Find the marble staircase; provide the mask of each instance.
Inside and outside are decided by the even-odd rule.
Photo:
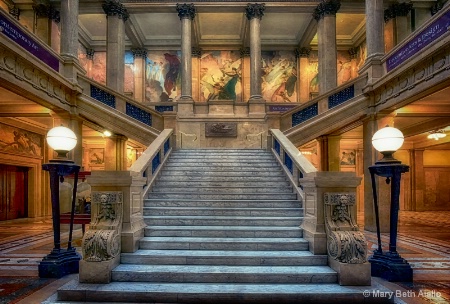
[[[301,225],[303,216],[302,202],[298,199],[279,164],[271,153],[265,150],[205,150],[177,150],[172,153],[153,188],[144,202],[145,236],[140,242],[140,249],[133,253],[121,253],[121,264],[112,271],[112,283],[103,285],[74,283],[66,285],[58,291],[58,299],[63,301],[169,303],[345,303],[353,302],[368,303],[360,288],[351,288],[337,285],[338,274],[327,265],[327,255],[314,255],[308,251],[308,243],[302,237]]]

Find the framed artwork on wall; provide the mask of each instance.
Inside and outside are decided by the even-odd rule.
[[[90,164],[93,165],[100,165],[104,164],[104,148],[90,148],[89,151],[89,156]]]

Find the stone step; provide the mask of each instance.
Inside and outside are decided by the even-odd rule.
[[[211,283],[207,284],[185,283],[157,283],[135,282],[112,282],[108,284],[97,284],[79,283],[78,280],[73,280],[58,289],[58,300],[44,304],[62,304],[66,301],[89,302],[110,303],[114,302],[131,303],[199,303],[216,304],[231,303],[236,304],[241,303],[264,304],[297,303],[323,303],[332,304],[345,303],[363,304],[371,303],[376,304],[394,303],[394,298],[390,299],[386,296],[380,296],[380,291],[387,295],[391,291],[380,285],[359,287],[323,283],[315,284],[277,284]],[[368,292],[369,297],[365,296]]]
[[[197,180],[179,180],[174,178],[171,180],[160,180],[162,179],[157,180],[154,187],[216,187],[220,188],[227,187],[259,187],[263,188],[268,187],[286,187],[290,186],[290,182],[286,180],[278,181],[236,181],[229,180],[225,181]]]
[[[266,178],[281,178],[285,179],[286,177],[284,173],[281,169],[261,171],[254,170],[244,171],[239,172],[234,170],[229,171],[223,170],[220,171],[202,170],[194,168],[190,169],[180,168],[172,168],[169,170],[163,167],[160,178],[163,178],[165,176],[185,176],[191,178],[201,178],[205,179],[214,178],[230,178],[238,180],[241,179],[241,180],[250,177],[266,180]]]
[[[195,250],[220,250],[243,251],[269,251],[276,250],[280,251],[287,250],[308,250],[309,246],[307,241],[301,238],[230,238],[208,237],[144,237],[139,241],[140,249],[159,249],[172,250],[176,249]]]
[[[201,155],[189,155],[171,154],[169,160],[183,161],[186,160],[192,161],[199,160],[204,160],[209,161],[207,160],[229,161],[238,160],[265,161],[269,160],[274,161],[275,159],[272,154],[264,154],[255,156],[254,154],[246,154],[240,155],[242,154],[230,155],[219,155],[221,156],[205,154]]]
[[[327,255],[315,255],[307,251],[220,251],[198,250],[139,250],[134,253],[121,253],[121,263],[126,264],[181,265],[223,265],[234,266],[238,265],[253,266],[327,266]]]
[[[247,161],[237,162],[208,162],[201,160],[203,161],[191,162],[170,162],[170,161],[165,164],[165,167],[169,168],[172,167],[184,167],[191,168],[189,167],[204,168],[208,168],[215,169],[219,167],[239,168],[243,170],[247,168],[280,168],[279,164],[273,161],[271,162],[251,162]]]
[[[156,226],[276,226],[274,227],[286,226],[299,227],[302,223],[303,217],[245,217],[235,216],[231,217],[223,216],[144,216],[144,221],[147,225]]]
[[[174,159],[170,158],[165,165],[170,166],[194,166],[200,163],[204,165],[212,166],[216,165],[223,166],[238,165],[242,165],[261,164],[266,166],[269,165],[274,166],[278,165],[273,158],[271,159],[240,159],[229,160],[223,159],[204,159],[200,158],[192,159]]]
[[[311,283],[337,283],[337,273],[330,268],[325,266],[232,266],[210,265],[145,265],[121,264],[112,271],[112,280],[118,282],[160,282],[183,283],[279,283],[292,284]]]
[[[297,195],[294,193],[251,193],[237,194],[223,193],[218,191],[215,193],[185,193],[181,192],[165,193],[157,193],[153,192],[149,193],[149,198],[156,199],[168,199],[166,198],[174,199],[186,199],[190,200],[194,199],[213,200],[217,199],[230,200],[265,200],[269,199],[282,200],[293,200],[297,199]]]
[[[224,208],[202,207],[144,207],[143,212],[144,216],[159,216],[157,215],[176,216],[180,215],[183,216],[255,216],[271,217],[296,216],[303,216],[303,209],[299,208],[268,208],[264,209],[258,208]]]
[[[214,186],[210,187],[193,186],[189,187],[189,186],[170,187],[165,185],[161,186],[154,187],[149,195],[152,196],[151,192],[152,193],[165,193],[169,195],[172,193],[183,193],[187,194],[189,193],[206,194],[225,193],[229,195],[232,194],[242,194],[251,193],[255,194],[276,193],[286,193],[284,194],[292,193],[292,186],[280,186],[274,185],[262,188],[258,186],[236,187],[218,187]]]
[[[144,199],[144,207],[177,207],[175,206],[183,207],[209,207],[224,208],[228,207],[233,208],[294,208],[302,207],[302,203],[297,200],[241,200],[229,201],[218,199],[220,200],[193,200],[167,199]]]
[[[190,175],[186,172],[181,172],[184,174],[165,174],[158,177],[156,183],[178,181],[182,182],[185,181],[194,182],[198,182],[202,181],[207,182],[221,183],[225,182],[240,183],[282,183],[287,181],[286,177],[280,173],[269,176],[226,176],[222,174],[218,175],[199,175],[201,174]],[[176,172],[179,173],[179,171]]]
[[[173,154],[197,154],[218,155],[231,155],[236,154],[240,155],[245,154],[251,154],[255,155],[260,154],[271,154],[271,152],[267,150],[261,149],[231,149],[217,148],[213,148],[211,149],[183,149],[175,150],[174,149]]]
[[[145,236],[162,237],[208,237],[231,238],[243,238],[247,237],[254,238],[277,238],[281,237],[286,238],[301,238],[303,235],[303,230],[298,227],[269,227],[247,226],[147,226],[145,229]]]

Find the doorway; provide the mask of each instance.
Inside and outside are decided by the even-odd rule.
[[[17,166],[0,164],[0,221],[9,220],[28,217],[28,172],[29,168]]]

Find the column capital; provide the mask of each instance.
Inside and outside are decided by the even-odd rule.
[[[91,48],[86,48],[86,55],[87,59],[92,60],[93,60],[95,52],[95,50]]]
[[[446,1],[440,0],[439,0],[431,7],[430,11],[431,9],[431,14],[432,16],[439,12],[443,7]]]
[[[102,5],[102,7],[104,11],[107,16],[117,16],[124,21],[124,22],[128,20],[129,16],[129,14],[126,8],[120,2],[112,0],[106,0]]]
[[[405,3],[407,2],[402,2],[404,3],[394,3],[387,8],[384,12],[384,21],[387,22],[390,20],[400,16],[407,16],[409,13],[413,8],[413,3],[411,2]]]
[[[134,59],[135,58],[137,57],[146,58],[147,54],[147,50],[143,48],[132,48],[131,51]]]
[[[350,59],[356,59],[357,57],[358,49],[355,47],[351,48],[348,50],[349,56],[350,54]]]
[[[202,52],[201,48],[196,47],[192,47],[192,53],[191,51],[192,56],[199,58],[201,57],[202,53]]]
[[[313,17],[318,21],[326,15],[330,15],[335,16],[338,11],[339,10],[341,5],[340,0],[322,0],[322,1],[315,9],[313,13]]]
[[[295,54],[296,58],[308,58],[310,54],[311,50],[311,48],[307,47],[303,47],[295,49]]]
[[[32,6],[38,18],[47,18],[52,20],[59,24],[60,21],[60,13],[53,5],[49,4],[40,3]]]
[[[192,20],[195,18],[196,14],[196,9],[194,5],[195,4],[185,4],[187,3],[179,4],[177,3],[176,7],[180,20],[183,19],[188,19]]]
[[[257,3],[253,4],[248,3],[246,9],[246,16],[248,20],[250,20],[254,18],[257,18],[261,20],[264,14],[265,6],[265,4],[264,3],[260,4]]]
[[[20,13],[20,9],[14,5],[10,7],[9,8],[9,13],[17,20],[19,20]]]
[[[240,52],[240,56],[241,58],[245,57],[249,57],[250,55],[250,47],[241,47],[239,51]]]

